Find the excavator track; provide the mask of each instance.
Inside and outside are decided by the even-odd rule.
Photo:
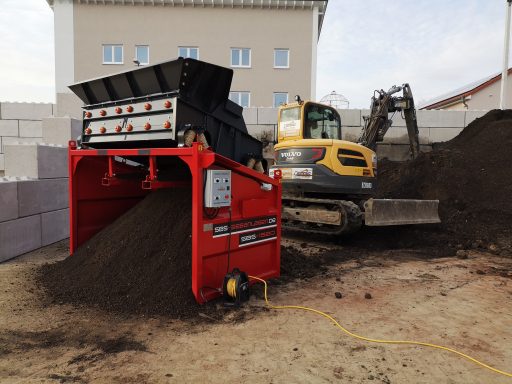
[[[363,222],[363,215],[361,210],[358,205],[351,201],[343,200],[336,200],[305,198],[287,197],[283,196],[282,230],[293,232],[321,234],[330,236],[334,236],[353,233],[359,230]]]

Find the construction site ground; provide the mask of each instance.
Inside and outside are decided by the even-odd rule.
[[[420,347],[376,344],[356,340],[343,333],[326,319],[314,314],[295,310],[269,310],[265,306],[260,285],[255,286],[249,303],[237,310],[225,309],[220,301],[193,319],[179,320],[163,316],[125,315],[62,303],[47,303],[41,300],[35,274],[41,264],[65,258],[69,252],[65,240],[0,265],[0,383],[217,383],[250,381],[254,383],[509,383],[510,379],[487,370],[448,352]],[[376,338],[418,340],[449,346],[503,370],[509,370],[512,365],[512,313],[510,306],[512,295],[512,259],[478,249],[434,256],[425,251],[414,249],[351,251],[348,258],[343,245],[310,242],[307,247],[294,239],[284,239],[284,245],[300,248],[302,252],[312,255],[324,252],[337,253],[341,257],[315,276],[274,282],[268,289],[271,303],[303,305],[326,311],[355,333]]]

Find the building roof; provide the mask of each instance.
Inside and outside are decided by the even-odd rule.
[[[498,72],[474,82],[465,85],[459,88],[422,103],[419,109],[436,109],[461,100],[471,95],[476,93],[485,88],[496,82],[501,80],[502,72]],[[512,68],[508,68],[508,74],[510,75],[512,72]]]
[[[282,9],[286,10],[305,9],[312,9],[318,6],[318,28],[319,36],[321,31],[324,17],[328,4],[328,0],[70,0],[79,4],[106,5],[114,4],[115,5],[139,5],[160,6],[183,7],[203,7],[238,8]],[[47,0],[48,5],[53,8],[55,0]]]
[[[150,5],[154,6],[161,5],[185,7],[189,6],[194,7],[215,7],[248,8],[272,8],[295,9],[304,9],[318,7],[321,13],[326,11],[328,0],[73,0],[79,4],[92,4],[107,5],[111,4],[132,5]],[[46,0],[50,7],[53,7],[55,0]]]

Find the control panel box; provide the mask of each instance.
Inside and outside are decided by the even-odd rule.
[[[206,207],[211,208],[223,207],[231,205],[231,170],[207,170],[206,179],[205,194],[204,198]]]

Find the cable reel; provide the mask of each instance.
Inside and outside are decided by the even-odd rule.
[[[241,272],[238,268],[234,268],[233,271],[225,275],[223,285],[223,297],[226,305],[239,307],[242,303],[248,300],[250,295],[248,275],[244,272]]]

